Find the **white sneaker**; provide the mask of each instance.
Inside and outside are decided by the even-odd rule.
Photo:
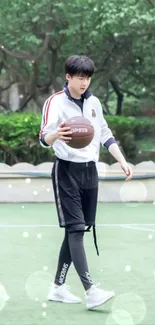
[[[71,304],[77,303],[81,303],[81,299],[78,297],[77,297],[70,292],[68,287],[64,284],[62,285],[57,287],[54,285],[51,286],[50,291],[48,295],[48,300],[53,301],[61,302],[66,303],[73,303]]]
[[[88,309],[92,309],[105,303],[111,299],[115,296],[115,293],[111,291],[105,291],[101,289],[94,285],[92,285],[90,289],[85,293],[86,305]]]

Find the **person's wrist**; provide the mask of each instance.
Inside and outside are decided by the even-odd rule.
[[[120,164],[122,165],[123,164],[127,164],[127,160],[126,162],[125,158],[121,158],[123,159],[120,159]]]
[[[55,132],[51,132],[45,135],[45,139],[44,137],[46,143],[50,145],[54,145],[53,144],[58,138],[58,134],[55,130]]]
[[[59,139],[59,130],[57,129],[54,136],[55,140],[55,141]]]

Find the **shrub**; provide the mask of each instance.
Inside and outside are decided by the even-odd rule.
[[[0,137],[0,160],[10,165],[12,165],[18,162],[28,162],[34,164],[38,164],[44,161],[51,161],[53,157],[53,151],[45,149],[40,146],[39,139],[39,132],[41,120],[41,116],[39,114],[25,113],[13,113],[5,115],[0,114],[0,128],[1,132]]]
[[[28,113],[20,113],[0,114],[0,128],[1,132],[0,137],[0,161],[10,165],[20,162],[28,162],[36,165],[46,161],[53,161],[54,157],[53,149],[47,149],[40,146],[39,139],[39,135],[41,119],[41,114]],[[153,134],[155,127],[155,123],[154,119],[138,118],[133,117],[117,116],[105,116],[106,119],[124,154],[129,161],[134,161],[137,153],[136,139],[140,138],[145,135],[149,135],[152,131]],[[101,148],[100,160],[105,161],[112,163],[114,160],[105,149]]]

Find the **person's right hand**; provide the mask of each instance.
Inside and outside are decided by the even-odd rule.
[[[68,142],[73,138],[71,136],[72,132],[70,127],[65,127],[65,123],[63,123],[65,122],[61,123],[57,130],[57,139],[61,140],[67,143]]]

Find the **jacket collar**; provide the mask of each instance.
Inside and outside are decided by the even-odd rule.
[[[69,91],[68,86],[68,82],[66,82],[64,86],[64,91],[68,97],[70,101],[71,100],[72,102],[73,99]],[[92,94],[87,90],[82,94],[83,99],[88,99]]]

